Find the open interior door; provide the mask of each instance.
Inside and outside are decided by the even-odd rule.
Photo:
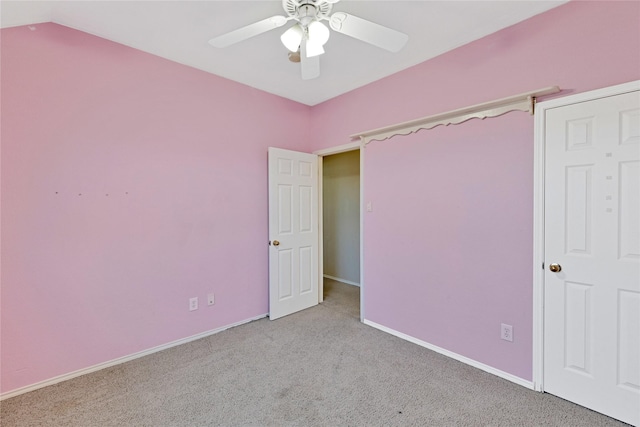
[[[318,256],[319,240],[318,217],[318,159],[317,155],[274,148],[268,148],[269,197],[269,318],[273,320],[318,304]]]

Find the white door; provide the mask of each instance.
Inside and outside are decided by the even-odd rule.
[[[544,299],[544,390],[548,392],[631,424],[640,424],[640,91],[627,93],[545,110],[545,250]]]
[[[269,318],[273,320],[318,304],[318,250],[319,246],[318,235],[318,159],[316,155],[274,148],[268,149],[269,192]]]

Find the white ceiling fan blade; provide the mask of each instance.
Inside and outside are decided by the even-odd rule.
[[[215,47],[223,48],[255,36],[276,28],[283,26],[289,19],[283,16],[273,16],[227,33],[209,40],[209,44]]]
[[[402,49],[408,40],[408,36],[403,33],[343,12],[337,12],[332,15],[329,20],[330,27],[336,31],[376,46],[392,52],[397,52]]]
[[[300,48],[301,67],[302,79],[305,80],[310,80],[319,77],[320,73],[320,56],[307,57],[306,47],[306,43],[302,42]]]

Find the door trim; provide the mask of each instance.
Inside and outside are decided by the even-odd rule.
[[[542,102],[536,105],[534,136],[534,225],[533,230],[534,234],[533,245],[533,370],[532,374],[534,390],[542,392],[544,388],[543,380],[544,368],[543,364],[544,356],[544,259],[544,236],[545,230],[544,226],[545,152],[545,122],[546,110],[640,90],[640,80],[630,82]]]
[[[318,206],[319,212],[318,216],[319,222],[319,235],[318,266],[319,279],[318,282],[319,302],[323,302],[323,281],[324,277],[323,260],[323,166],[323,157],[350,151],[360,150],[360,172],[359,176],[360,186],[360,253],[360,322],[364,321],[364,262],[363,228],[364,186],[364,144],[361,142],[355,142],[333,147],[312,152],[318,156],[318,193],[319,201]]]

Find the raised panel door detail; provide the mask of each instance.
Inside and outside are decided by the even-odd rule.
[[[300,247],[299,250],[299,262],[300,268],[299,272],[300,276],[300,294],[305,294],[311,292],[313,289],[312,284],[313,276],[314,272],[312,267],[313,251],[312,247]]]
[[[286,176],[291,176],[293,175],[293,171],[292,162],[290,159],[282,158],[278,158],[277,164],[278,166],[278,171],[279,175]]]
[[[631,291],[620,290],[618,296],[618,385],[639,394],[640,396],[640,293]]]
[[[592,332],[592,311],[591,307],[592,303],[592,286],[588,284],[565,282],[565,326],[564,330],[565,348],[565,368],[577,372],[585,374],[591,374]]]
[[[293,200],[293,189],[291,185],[282,184],[278,186],[278,202],[279,206],[278,221],[278,234],[288,234],[293,232],[292,218]]]
[[[299,175],[302,177],[311,177],[312,165],[311,163],[304,161],[300,161],[299,164]]]
[[[293,250],[290,249],[278,250],[279,275],[278,280],[278,298],[280,301],[293,297],[293,264],[294,266],[293,257]]]
[[[640,161],[630,161],[619,163],[619,221],[618,238],[619,258],[628,261],[640,261],[640,196]]]
[[[592,191],[592,171],[593,165],[580,165],[566,167],[566,182],[565,187],[566,201],[565,212],[566,216],[565,221],[565,253],[577,255],[589,255],[591,252],[591,219]]]
[[[313,204],[312,197],[312,188],[308,186],[300,186],[299,189],[300,202],[299,205],[299,231],[302,233],[308,233],[312,231]]]
[[[566,151],[576,150],[580,150],[592,147],[593,139],[593,117],[587,117],[589,118],[584,118],[572,120],[566,122]]]
[[[634,110],[625,111],[620,113],[620,144],[636,144],[640,143],[640,109],[632,109]]]

